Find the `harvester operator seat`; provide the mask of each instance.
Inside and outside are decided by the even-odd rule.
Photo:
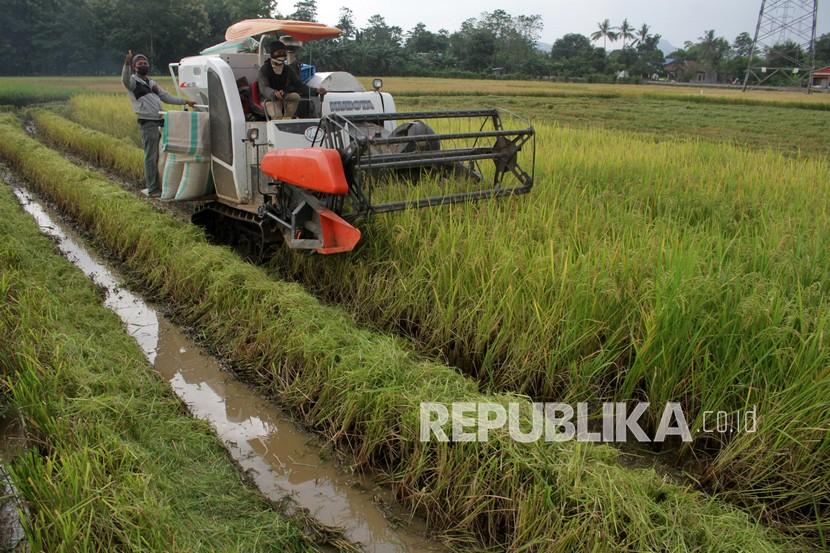
[[[260,94],[258,82],[255,80],[251,85],[250,89],[251,93],[251,112],[263,120],[266,119],[266,114],[264,105]]]

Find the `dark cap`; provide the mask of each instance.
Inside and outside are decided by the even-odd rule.
[[[287,50],[286,45],[282,42],[279,40],[275,40],[277,41],[273,41],[270,45],[270,52],[273,53],[278,50]]]
[[[149,63],[149,60],[146,55],[139,53],[137,53],[133,55],[132,61],[132,65],[135,66],[138,60],[142,58]]]

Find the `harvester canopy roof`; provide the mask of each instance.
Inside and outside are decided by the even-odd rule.
[[[319,23],[302,21],[269,19],[247,19],[231,25],[226,31],[225,37],[226,41],[231,41],[261,35],[267,33],[274,33],[278,32],[289,35],[304,42],[329,38],[337,38],[341,33],[340,29]]]

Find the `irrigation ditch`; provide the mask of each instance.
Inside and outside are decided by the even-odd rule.
[[[449,550],[436,540],[427,537],[424,522],[403,511],[396,505],[391,493],[368,474],[348,471],[318,437],[308,433],[276,404],[263,397],[252,387],[238,380],[222,361],[211,355],[182,328],[170,320],[160,309],[149,304],[140,294],[127,288],[118,268],[95,253],[82,235],[60,221],[60,215],[47,208],[19,181],[15,182],[7,173],[5,181],[13,181],[13,192],[23,208],[36,222],[41,231],[54,239],[61,254],[79,268],[104,294],[103,304],[117,314],[150,363],[195,417],[208,421],[241,471],[260,492],[291,520],[302,521],[306,531],[328,550],[379,553],[441,552]]]
[[[22,451],[25,446],[25,435],[21,420],[13,410],[1,414],[0,419],[0,551],[11,553],[15,553],[28,551],[24,525],[28,510],[5,466],[16,458]]]

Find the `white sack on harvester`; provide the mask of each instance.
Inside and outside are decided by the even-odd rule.
[[[162,132],[162,150],[169,153],[182,154],[193,156],[210,156],[211,152],[209,114],[205,112],[187,111],[167,111],[164,116],[164,124]]]
[[[209,117],[207,113],[197,112],[174,111],[165,113],[165,122],[162,134],[162,150],[164,158],[164,168],[162,172],[162,188],[161,199],[182,201],[200,198],[213,192],[213,184],[210,178],[210,138]]]

